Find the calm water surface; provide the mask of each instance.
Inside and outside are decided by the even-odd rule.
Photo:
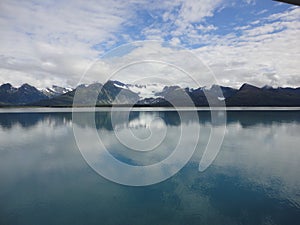
[[[199,125],[201,129],[199,144],[190,162],[178,173],[171,178],[158,184],[144,187],[133,187],[116,184],[101,177],[85,162],[75,142],[72,126],[76,126],[84,132],[89,132],[92,128],[84,121],[84,112],[82,121],[72,122],[72,114],[68,112],[34,113],[0,113],[0,225],[69,224],[193,224],[267,224],[300,224],[300,116],[299,111],[240,111],[228,112],[226,134],[218,156],[210,167],[203,172],[199,172],[198,167],[212,127],[220,124],[212,124],[209,112],[199,112],[199,121],[191,120],[181,121],[176,112],[135,112],[130,114],[129,121],[123,118],[121,111],[118,121],[112,126],[109,112],[97,112],[95,116],[97,130],[103,142],[114,157],[132,164],[151,164],[160,161],[172,153],[180,134],[180,126],[188,127],[191,134]],[[154,118],[161,118],[153,123],[153,130],[159,133],[162,126],[168,128],[164,142],[154,151],[149,152],[147,156],[138,152],[132,152],[119,142],[113,131],[117,129],[125,135],[130,131],[142,138],[149,136],[148,121]],[[190,147],[190,140],[184,140],[186,149]]]

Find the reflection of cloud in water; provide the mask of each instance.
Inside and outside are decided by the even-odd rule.
[[[300,153],[296,150],[300,143],[297,135],[300,130],[299,122],[287,123],[292,118],[277,117],[279,121],[272,122],[272,117],[262,123],[251,122],[251,117],[242,125],[239,123],[230,123],[227,127],[227,132],[220,152],[216,160],[212,166],[218,168],[218,173],[228,176],[239,176],[247,182],[269,189],[268,194],[272,197],[287,199],[291,199],[296,204],[300,204],[299,192],[300,188],[300,179],[298,175],[300,171],[299,165]],[[161,146],[155,151],[144,153],[139,153],[131,151],[120,144],[110,132],[104,129],[99,132],[103,141],[112,154],[119,159],[135,165],[146,165],[161,161],[171,153],[178,139],[179,132],[178,127],[168,126],[167,137]],[[197,150],[192,162],[199,163],[199,161],[208,138],[211,125],[208,121],[201,125],[200,139]],[[187,126],[192,134],[198,123],[193,122],[180,125]],[[185,139],[183,144],[189,149],[190,139]],[[144,123],[143,118],[141,121],[137,118],[133,120],[135,124]],[[124,136],[128,131],[129,127],[123,126]],[[263,115],[258,118],[268,118]],[[268,111],[267,115],[272,114]]]
[[[233,168],[235,173],[254,185],[264,188],[270,197],[287,199],[300,206],[300,166],[299,168],[300,156],[299,148],[300,142],[298,136],[300,129],[299,123],[295,123],[287,124],[284,123],[280,124],[273,124],[269,126],[259,125],[247,128],[242,128],[237,124],[228,125],[228,132],[223,143],[223,147],[220,152],[214,164],[220,172],[230,176]]]
[[[130,185],[148,185],[159,182],[168,178],[181,169],[190,159],[193,154],[195,146],[197,145],[199,124],[198,122],[192,123],[182,123],[180,127],[162,126],[169,129],[162,134],[161,126],[156,126],[152,122],[158,120],[162,124],[166,123],[155,113],[141,113],[134,121],[138,124],[143,124],[147,123],[151,132],[150,137],[142,140],[133,135],[131,129],[128,125],[120,126],[114,122],[113,127],[119,128],[108,132],[108,129],[99,129],[99,133],[95,135],[95,129],[85,130],[83,131],[80,126],[74,125],[74,129],[77,142],[83,156],[91,167],[101,175],[115,182]],[[159,152],[159,147],[165,155],[167,151],[171,153],[154,163],[147,163],[148,159],[148,152],[144,152],[146,148],[152,150],[150,154],[155,159]],[[143,166],[136,166],[143,164],[134,157],[134,153],[145,158]],[[75,114],[76,121],[81,121],[80,114]],[[194,115],[191,113],[184,114],[179,117],[185,118],[188,115]],[[175,140],[175,146],[169,149],[169,143],[174,143]],[[86,120],[93,124],[93,116]],[[169,130],[173,129],[178,138],[174,139],[174,133]],[[190,127],[192,124],[194,132],[190,133]],[[114,157],[107,152],[114,152]],[[87,143],[88,140],[95,143],[91,144]],[[186,148],[187,144],[187,140],[190,147]],[[137,150],[140,152],[135,152],[130,150]],[[143,131],[144,127],[139,130]],[[124,113],[127,119],[126,113]]]
[[[158,116],[141,112],[138,119],[134,119],[130,121],[129,121],[127,126],[130,128],[150,128],[150,125],[156,128],[161,129],[165,127],[165,124],[163,120],[159,120],[157,119],[161,117],[158,117]]]
[[[260,124],[267,126],[274,124],[287,123],[300,123],[299,111],[227,111],[227,124],[238,123],[245,127],[254,126]],[[25,128],[36,125],[40,121],[47,119],[58,125],[72,122],[72,113],[68,112],[51,112],[53,113],[45,112],[46,113],[40,112],[39,113],[33,112],[29,112],[27,113],[0,113],[0,127],[7,129],[11,129],[16,124],[18,124]],[[195,122],[188,116],[189,112],[185,112],[187,118],[180,122],[178,113],[173,111],[149,112],[141,112],[135,111],[130,113],[129,118],[129,122],[139,117],[141,113],[149,114],[154,113],[163,119],[164,123],[167,125],[177,126],[183,123]],[[111,122],[111,115],[109,111],[95,112],[95,120],[97,128],[104,128],[110,130],[112,129]],[[199,123],[204,124],[206,123],[211,124],[210,113],[207,111],[198,111]],[[128,119],[125,117],[126,113],[119,111],[116,120],[116,124],[127,124]],[[81,121],[76,121],[77,124],[81,126],[90,126],[84,118],[91,113],[85,112],[81,112]]]
[[[148,221],[181,224],[185,222],[191,224],[207,223],[212,224],[242,224],[245,213],[257,219],[251,224],[267,223],[280,224],[280,219],[275,215],[281,215],[281,218],[293,218],[299,214],[300,166],[299,138],[300,124],[294,113],[271,114],[270,112],[256,115],[252,114],[238,115],[235,120],[231,115],[222,149],[211,167],[203,173],[199,173],[198,164],[208,137],[211,125],[205,116],[200,117],[201,129],[199,147],[190,163],[177,174],[165,182],[148,187],[140,188],[125,187],[111,183],[93,173],[85,163],[76,147],[70,120],[67,114],[37,116],[39,122],[27,120],[20,115],[9,116],[16,121],[24,121],[15,123],[8,129],[1,126],[0,133],[0,171],[1,215],[8,216],[10,212],[26,205],[32,209],[26,212],[43,213],[54,221],[52,210],[49,216],[43,207],[52,205],[62,212],[66,206],[70,211],[65,213],[64,217],[59,217],[62,221],[80,217],[77,210],[69,206],[81,207],[82,203],[86,206],[80,209],[87,215],[96,217],[95,208],[100,219],[106,224],[119,224],[126,220],[133,224],[144,224]],[[157,151],[143,153],[133,152],[121,146],[108,127],[107,117],[102,117],[99,133],[112,154],[125,160],[147,164],[159,161],[171,154],[180,133],[175,119],[171,123],[164,120],[168,130],[166,140]],[[198,126],[196,121],[182,124],[192,132]],[[78,124],[82,132],[91,132],[91,127]],[[184,144],[187,149],[190,145],[190,139],[185,139]],[[131,121],[139,123],[137,114]],[[160,117],[164,119],[168,114],[163,112]],[[93,144],[86,140],[92,151]],[[133,127],[123,126],[124,131]],[[18,216],[24,216],[24,208]],[[100,162],[105,163],[104,159]]]
[[[130,149],[139,151],[143,151],[143,152],[152,150],[159,146],[165,138],[167,131],[167,127],[163,119],[159,115],[158,113],[152,113],[152,114],[141,112],[136,119],[134,118],[128,121],[125,120],[124,123],[114,124],[114,135],[112,134],[110,135],[116,136],[122,145]]]

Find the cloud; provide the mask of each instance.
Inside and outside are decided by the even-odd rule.
[[[244,2],[246,2],[248,4],[256,4],[256,0],[244,0]]]
[[[114,48],[122,44],[138,40],[157,40],[179,46],[181,45],[198,55],[200,59],[210,67],[216,75],[220,84],[239,87],[243,82],[248,82],[258,85],[270,84],[299,86],[299,66],[296,59],[299,58],[299,22],[300,10],[295,7],[291,7],[286,10],[277,10],[274,14],[271,8],[258,8],[250,19],[235,18],[231,15],[232,22],[222,26],[222,20],[227,19],[222,12],[225,8],[229,11],[240,7],[238,2],[233,1],[229,4],[224,1],[207,0],[203,1],[183,0],[150,1],[142,0],[124,1],[120,0],[104,1],[72,1],[72,5],[67,1],[35,1],[2,1],[0,7],[1,40],[0,45],[0,83],[10,82],[15,85],[20,85],[25,82],[41,87],[50,86],[54,84],[66,86],[76,86],[81,77],[93,61]],[[94,73],[89,81],[104,80],[111,68],[111,63],[104,60],[91,68],[90,74]],[[152,49],[147,45],[143,47],[134,49],[119,55],[118,66],[132,57],[136,59]],[[180,58],[180,50],[174,54],[174,49],[168,50],[165,45],[159,46],[155,45],[156,51],[160,48],[166,55],[178,57],[177,63],[186,62],[192,72],[195,68],[185,59]],[[185,83],[177,73],[171,80],[175,83]],[[248,4],[256,9],[258,3],[252,5],[254,1],[245,1],[243,5]],[[169,75],[172,70],[164,68],[161,72]],[[137,77],[144,73],[135,66],[138,71],[135,73]],[[127,74],[131,79],[133,79],[133,74]],[[125,72],[122,78],[126,81]]]
[[[111,52],[108,55],[91,65],[82,82],[87,83],[97,80],[103,83],[107,80],[118,80],[125,83],[153,84],[153,83],[169,85],[180,85],[184,87],[198,87],[201,85],[211,85],[216,82],[211,72],[192,52],[179,47],[174,47],[158,41],[144,41],[142,42],[137,42],[117,48]],[[125,52],[127,54],[121,54]]]
[[[225,36],[215,37],[211,37],[221,40],[215,42],[217,44],[203,47],[195,50],[201,59],[210,66],[221,84],[239,87],[243,83],[248,82],[260,86],[266,85],[281,86],[299,86],[299,76],[300,66],[297,61],[300,55],[299,41],[300,29],[300,23],[296,16],[300,13],[300,9],[296,8],[292,8],[286,12],[274,14],[263,21],[261,25],[257,24],[252,24],[236,28],[242,31],[241,35],[234,35],[229,38]],[[227,44],[218,44],[222,39]]]
[[[1,2],[0,20],[1,26],[0,33],[1,37],[0,50],[0,79],[1,83],[10,82],[17,86],[27,82],[41,87],[50,85],[54,82],[59,85],[75,86],[84,72],[92,61],[113,47],[128,41],[143,39],[151,39],[163,41],[173,27],[169,25],[168,29],[164,29],[171,20],[171,24],[183,20],[187,24],[211,15],[216,5],[215,1],[205,1],[200,4],[192,1],[153,1],[151,5],[146,0],[124,1],[120,0],[108,1],[72,1],[72,5],[67,1],[45,1],[41,2],[32,0],[33,1],[5,1]],[[174,37],[172,42],[179,44],[181,39]],[[161,24],[163,17],[169,21],[165,24]],[[215,29],[212,25],[200,29]],[[162,9],[162,15],[156,12]],[[102,73],[106,68],[99,68]],[[176,7],[178,11],[176,16]]]
[[[214,12],[219,5],[223,1],[219,0],[214,0],[216,1],[208,0],[204,0],[200,2],[196,0],[187,0],[183,2],[183,3],[178,17],[184,21],[185,22],[190,22],[188,23],[194,22],[198,22],[202,20],[206,17],[210,17],[214,15]]]
[[[16,71],[22,72],[25,76],[30,76],[34,79],[44,79],[43,75],[60,79],[62,83],[76,84],[72,81],[72,75],[77,77],[82,74],[90,62],[100,54],[104,52],[104,47],[99,49],[92,49],[94,45],[100,43],[107,48],[112,45],[117,41],[116,33],[124,23],[132,18],[132,11],[126,9],[132,7],[137,3],[129,4],[123,1],[72,1],[72,5],[67,1],[45,1],[41,2],[37,1],[5,1],[1,3],[0,19],[1,27],[0,31],[1,39],[0,46],[1,64],[1,68],[5,70],[8,77],[1,72],[1,81],[4,82],[10,81],[16,84],[24,83],[23,79],[17,79],[13,77]]]

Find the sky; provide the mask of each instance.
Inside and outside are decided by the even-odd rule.
[[[208,70],[214,78],[212,82],[206,82],[207,77],[203,75],[202,79],[197,80],[196,85],[205,85],[215,83],[226,86],[239,87],[245,82],[258,86],[300,86],[300,7],[269,0],[111,0],[90,1],[78,0],[69,1],[47,0],[43,1],[35,0],[1,0],[0,5],[0,84],[9,82],[16,86],[26,83],[42,88],[54,85],[74,87],[80,83],[103,82],[107,79],[117,79],[127,83],[135,81],[142,83],[155,82],[150,76],[159,77],[182,86],[195,86],[195,82],[187,80],[183,70],[193,74],[196,70],[204,75]],[[130,65],[138,59],[142,59],[147,62]],[[114,77],[110,74],[116,70],[120,71]],[[148,62],[158,58],[160,62]],[[199,66],[196,61],[194,57],[198,58]]]

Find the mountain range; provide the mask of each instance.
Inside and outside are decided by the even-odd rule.
[[[214,85],[210,88],[203,87],[195,88],[183,88],[179,86],[162,86],[158,84],[149,84],[145,85],[127,84],[117,81],[109,81],[104,84],[99,83],[95,83],[88,85],[78,85],[75,89],[56,86],[52,86],[51,88],[39,89],[28,84],[23,84],[21,87],[17,88],[8,83],[0,86],[0,106],[32,106],[55,107],[72,107],[74,98],[77,89],[81,93],[80,97],[76,99],[76,105],[81,106],[91,106],[90,99],[97,97],[96,102],[96,106],[106,106],[117,105],[124,106],[134,104],[137,106],[172,106],[171,102],[177,106],[192,106],[189,104],[194,104],[199,107],[208,106],[208,99],[211,106],[217,106],[224,102],[228,106],[242,106],[249,107],[253,106],[257,107],[264,106],[285,107],[300,106],[300,88],[281,87],[275,88],[269,86],[265,86],[261,88],[248,84],[244,84],[238,89],[222,86]],[[223,91],[220,94],[219,90]]]

